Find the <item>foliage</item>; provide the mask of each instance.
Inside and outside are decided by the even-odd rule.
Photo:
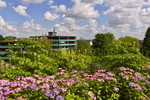
[[[141,98],[147,98],[148,93],[150,93],[150,85],[149,74],[148,72],[150,69],[149,65],[146,69],[142,69],[143,73],[141,73],[137,72],[132,69],[123,67],[116,69],[115,73],[111,72],[107,72],[107,71],[102,69],[98,69],[94,74],[86,73],[82,71],[75,70],[71,72],[68,73],[68,72],[60,68],[60,72],[50,76],[42,77],[38,75],[35,75],[35,74],[30,77],[17,77],[15,81],[5,80],[7,79],[1,79],[0,82],[0,88],[1,92],[0,97],[2,99],[8,99],[10,100],[15,99],[19,100],[22,99],[26,99],[33,100],[31,99],[44,100],[65,100],[63,99],[70,100],[101,100],[128,100],[126,99],[133,100],[141,100]]]
[[[11,47],[18,50],[15,50],[13,54],[9,55],[11,56],[13,60],[12,59],[11,64],[18,68],[23,70],[23,71],[32,73],[33,75],[33,73],[44,74],[44,75],[48,74],[52,74],[56,72],[57,72],[57,65],[54,60],[55,59],[50,58],[49,55],[51,54],[51,50],[47,45],[42,43],[39,41],[35,41],[28,39],[19,39],[16,46]]]
[[[141,47],[140,42],[137,38],[132,37],[128,36],[124,36],[126,37],[122,37],[118,39],[124,42],[126,42],[132,44],[133,47],[140,48]]]
[[[109,44],[115,39],[114,35],[110,33],[106,33],[104,34],[100,33],[95,35],[95,39],[93,39],[92,43],[93,41],[93,47],[96,55],[106,55],[108,52],[108,50],[106,49]]]
[[[46,38],[48,37],[45,36],[43,36],[37,39],[38,38],[32,38],[32,40],[38,41],[47,47],[46,49],[51,51],[50,52],[52,51],[52,40]]]
[[[18,39],[14,36],[6,36],[4,39],[4,41],[15,41],[15,39]]]
[[[97,55],[95,56],[88,54],[80,53],[76,53],[76,51],[71,49],[69,50],[62,50],[52,51],[51,46],[51,42],[45,37],[38,39],[19,39],[16,45],[10,47],[10,51],[14,53],[8,55],[13,58],[10,64],[6,62],[0,61],[0,99],[17,100],[54,100],[87,100],[128,100],[140,100],[147,97],[150,93],[150,75],[150,66],[146,67],[148,65],[150,65],[150,59],[147,58],[141,55],[138,48],[133,47],[132,44],[122,41],[118,40],[114,40],[114,36],[109,33],[105,34],[97,34],[93,42],[95,42],[94,48]],[[85,41],[82,43],[81,41],[81,47],[83,45]],[[119,66],[127,66],[127,68]]]
[[[100,67],[105,66],[107,66],[107,69],[113,69],[120,66],[126,66],[133,69],[138,70],[139,70],[144,67],[150,64],[150,60],[149,59],[144,57],[139,51],[139,49],[134,47],[129,43],[120,41],[121,40],[114,40],[112,43],[107,46],[108,54],[109,55],[99,56],[99,60],[97,60],[97,64],[98,62]]]
[[[60,50],[56,51],[57,52],[51,54],[51,58],[53,58],[59,67],[63,68],[67,70],[71,70],[69,71],[76,69],[84,70],[84,69],[88,68],[88,66],[92,64],[92,57],[87,55],[77,54],[73,53],[75,52],[73,51],[68,50],[68,51],[63,50]]]
[[[1,34],[0,36],[0,41],[3,41],[4,39],[4,38]]]
[[[49,44],[45,42],[47,44],[43,44],[43,43],[43,39],[41,44],[41,40],[33,40],[35,41],[28,39],[19,39],[16,45],[11,47],[10,48],[11,53],[12,51],[15,52],[11,54],[8,56],[12,57],[11,65],[14,67],[10,66],[9,69],[7,71],[3,70],[0,71],[4,74],[3,75],[2,77],[7,77],[5,78],[13,79],[18,76],[29,76],[34,73],[46,76],[47,74],[49,75],[53,74],[57,72],[57,68],[58,66],[68,70],[68,71],[72,71],[74,69],[78,69],[82,70],[87,69],[90,64],[91,66],[92,61],[92,57],[87,55],[77,54],[73,53],[73,51],[58,50],[54,52],[51,51],[51,48],[47,47],[51,44]],[[15,69],[15,73],[14,71]]]
[[[77,53],[83,54],[86,55],[92,55],[92,46],[91,48],[90,43],[85,40],[81,39],[77,41]]]
[[[122,54],[108,55],[101,57],[100,61],[98,62],[102,65],[100,66],[107,66],[108,69],[112,69],[116,68],[120,66],[126,66],[133,69],[137,71],[141,70],[141,69],[150,64],[150,60],[149,59],[144,57],[144,56],[131,53],[127,53],[129,54]]]
[[[106,48],[108,50],[108,54],[126,54],[131,53],[140,55],[139,49],[134,47],[129,43],[118,40],[114,40],[113,42],[109,44]]]
[[[142,44],[142,52],[144,56],[150,57],[150,47],[149,49],[150,45],[150,27],[149,27],[146,32],[145,37]]]

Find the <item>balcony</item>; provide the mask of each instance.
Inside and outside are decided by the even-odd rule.
[[[65,42],[68,41],[76,41],[76,39],[57,39],[52,41],[55,41],[53,42],[65,41]]]
[[[9,60],[13,58],[8,57],[0,57],[0,59],[5,60]]]
[[[0,54],[4,54],[11,53],[9,51],[0,51]]]
[[[75,46],[77,44],[75,43],[71,44],[53,44],[53,46]]]
[[[60,49],[67,50],[71,48],[56,48],[58,49],[54,49],[52,50],[56,50]]]
[[[0,48],[8,48],[10,46],[0,46]]]

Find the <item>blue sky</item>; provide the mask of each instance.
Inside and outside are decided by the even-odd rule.
[[[150,13],[150,0],[95,0],[0,0],[0,34],[4,36],[28,37],[35,35],[47,35],[48,31],[56,30],[58,35],[74,35],[78,38],[91,39],[98,33],[104,33],[109,32],[114,34],[116,38],[127,36],[137,37],[135,38],[143,39],[146,31],[148,27],[150,27]]]

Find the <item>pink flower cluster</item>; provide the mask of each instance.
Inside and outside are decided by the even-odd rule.
[[[138,84],[131,82],[129,84],[130,86],[135,88],[137,90],[144,91],[144,89]]]
[[[35,75],[35,74],[31,77],[23,77],[23,76],[16,78],[16,81],[11,81],[3,79],[0,80],[0,99],[5,99],[9,98],[10,95],[14,93],[17,93],[24,90],[29,88],[35,90],[39,90],[48,97],[53,99],[57,99],[61,98],[61,100],[64,100],[64,97],[61,95],[68,91],[68,87],[70,87],[76,84],[77,83],[83,84],[83,85],[88,87],[91,82],[98,82],[102,83],[113,82],[113,83],[117,81],[116,76],[116,75],[111,72],[107,72],[107,71],[101,69],[97,70],[98,71],[93,74],[86,73],[82,72],[79,72],[75,70],[69,73],[68,73],[64,70],[60,68],[59,67],[60,72],[59,72],[54,75],[49,76],[45,77],[40,77],[39,75]],[[128,80],[139,81],[139,80],[144,82],[147,84],[149,84],[150,82],[147,80],[143,78],[141,74],[136,72],[132,69],[123,67],[120,67],[120,71],[119,76],[121,76],[123,79]],[[144,90],[140,85],[133,82],[131,82],[128,84],[132,87],[134,87],[134,89],[142,91]],[[89,90],[88,95],[94,100],[96,100],[96,97],[95,97],[93,92]],[[113,90],[115,91],[119,91],[119,89],[118,87],[114,87]],[[20,98],[24,98],[22,97],[17,97]],[[19,100],[18,98],[17,100]]]
[[[77,71],[73,71],[72,74],[74,75],[67,75],[67,73],[65,73],[65,70],[61,69],[61,72],[57,73],[54,75],[45,77],[41,77],[38,75],[33,75],[33,77],[23,77],[23,76],[16,78],[16,81],[11,81],[3,79],[0,80],[0,99],[7,99],[11,94],[20,92],[21,91],[28,88],[36,90],[41,90],[44,94],[50,98],[54,98],[58,99],[61,98],[63,100],[63,96],[59,95],[62,93],[67,91],[69,89],[66,87],[74,85],[76,83],[80,83],[86,86],[88,86],[88,83],[84,82],[84,79],[81,79],[81,76],[74,74],[78,72]],[[62,77],[66,75],[67,77]],[[21,96],[20,98],[22,98]]]
[[[149,65],[145,68],[141,70],[146,71],[150,69],[150,65]]]
[[[93,92],[92,91],[88,91],[88,95],[90,96],[92,100],[96,100],[96,98]]]
[[[58,98],[64,98],[60,95],[59,95],[62,91],[62,93],[67,91],[67,88],[63,87],[61,87],[56,83],[60,81],[56,80],[54,80],[52,79],[56,76],[54,75],[45,77],[47,78],[41,77],[40,77],[37,75],[32,75],[35,77],[19,77],[15,79],[18,81],[12,81],[12,82],[8,80],[2,79],[0,81],[0,99],[4,99],[4,100],[8,98],[11,94],[20,92],[21,91],[28,88],[36,90],[40,90],[47,96],[46,94],[48,90],[51,91],[52,91],[53,95],[54,93],[54,99],[55,97]],[[63,82],[64,79],[61,79],[59,80]],[[52,98],[53,97],[48,95],[48,97]],[[50,89],[51,87],[53,89],[51,90]]]
[[[86,78],[84,79],[89,79],[93,81],[94,80],[96,80],[100,82],[109,81],[114,81],[115,83],[116,79],[116,78],[113,77],[116,75],[110,72],[105,72],[105,70],[97,70],[96,74],[95,72],[94,75],[88,74],[89,73],[85,73],[82,75]]]
[[[76,83],[80,83],[86,86],[89,86],[88,82],[86,82],[86,78],[87,79],[94,81],[92,80],[97,80],[99,82],[103,82],[107,80],[110,81],[116,81],[116,79],[112,77],[115,76],[113,73],[109,72],[105,72],[105,70],[98,70],[94,75],[90,75],[87,73],[80,72],[84,75],[82,76],[79,74],[78,74],[76,70],[72,71],[70,74],[66,73],[64,69],[58,68],[62,71],[54,75],[45,77],[41,77],[38,75],[33,75],[33,77],[23,77],[23,76],[16,78],[16,81],[11,81],[3,79],[0,80],[0,99],[5,99],[11,95],[11,94],[20,92],[21,91],[28,88],[36,90],[40,90],[47,96],[51,98],[60,97],[62,97],[58,94],[60,94],[67,91],[67,87],[70,86],[74,85]],[[21,96],[20,98],[22,98]],[[61,87],[62,86],[64,87]],[[50,90],[51,89],[53,90]]]
[[[150,82],[144,78],[143,77],[141,73],[137,72],[136,73],[133,69],[122,67],[118,68],[121,69],[119,70],[123,72],[119,73],[119,77],[120,76],[125,79],[128,80],[134,81],[135,82],[130,82],[129,85],[133,87],[137,90],[143,91],[144,90],[139,84],[133,83],[139,81],[143,82],[147,84],[150,84]]]
[[[129,68],[122,67],[118,68],[122,71],[128,71],[132,73],[133,71],[134,73],[134,70]]]
[[[120,76],[125,79],[127,80],[132,79],[134,81],[140,81],[138,80],[145,82],[146,82],[148,81],[143,78],[141,73],[137,72],[136,73],[133,69],[122,67],[118,68],[123,72],[119,73],[119,77]],[[148,76],[147,78],[149,78]],[[130,76],[130,77],[129,78],[129,76]]]

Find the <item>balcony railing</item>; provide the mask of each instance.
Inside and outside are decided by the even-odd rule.
[[[0,46],[0,48],[8,48],[10,46]]]
[[[76,39],[57,39],[52,41],[55,41],[53,42],[64,41],[76,41]]]
[[[60,49],[67,50],[71,48],[57,48],[58,49],[55,48],[55,49],[52,50],[56,50]]]
[[[13,58],[8,57],[0,57],[0,59],[5,60],[9,60]]]
[[[0,55],[1,54],[11,53],[9,51],[0,51]]]
[[[53,44],[53,46],[73,46],[77,44],[75,43],[71,44]]]

